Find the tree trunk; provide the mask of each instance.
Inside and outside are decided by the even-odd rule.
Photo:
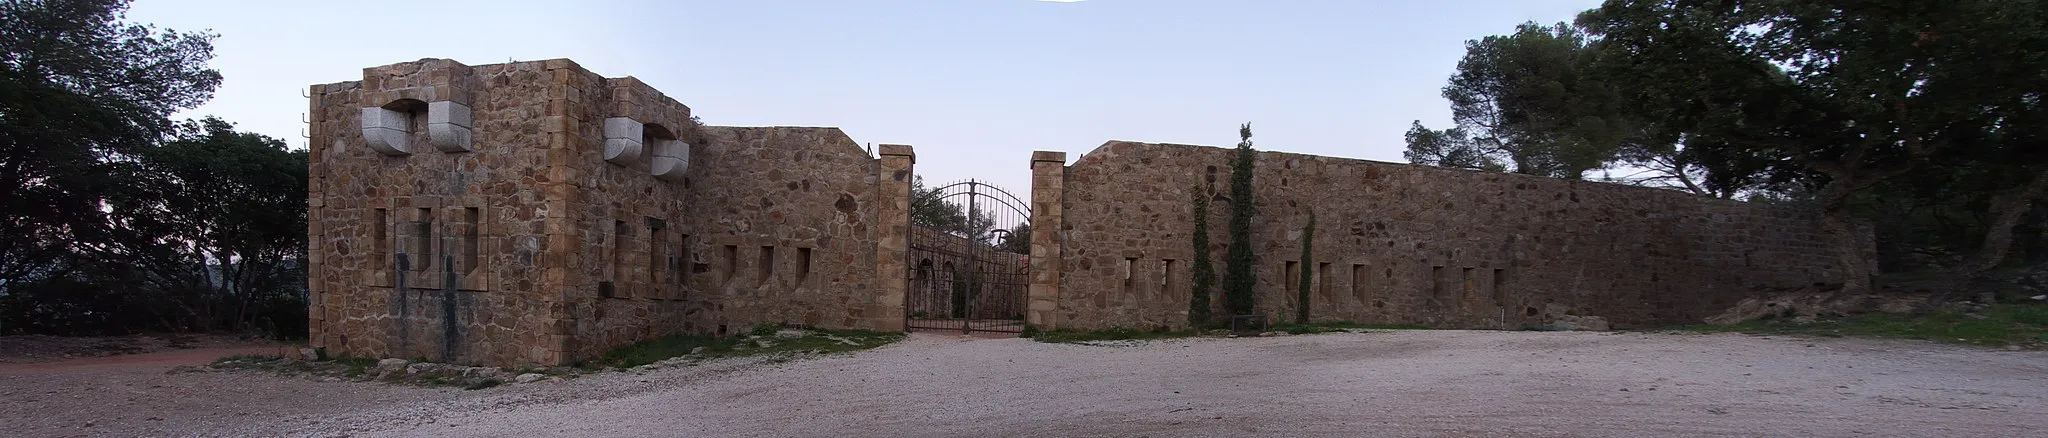
[[[2033,201],[2048,192],[2048,171],[2037,171],[2028,183],[1994,196],[1987,210],[1991,215],[1984,238],[1975,252],[1962,263],[1949,270],[1946,287],[1951,291],[1965,287],[1978,276],[1998,266],[2007,257],[2013,238],[2013,230],[2033,207]],[[1994,298],[1988,294],[1981,298],[1988,303]]]
[[[1837,295],[1858,295],[1871,293],[1875,273],[1865,255],[1863,240],[1853,222],[1847,207],[1848,198],[1855,190],[1839,180],[1827,185],[1821,192],[1822,210],[1821,225],[1833,240],[1841,270],[1843,286]]]

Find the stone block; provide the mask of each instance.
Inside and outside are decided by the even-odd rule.
[[[407,113],[378,107],[362,107],[360,113],[362,136],[367,146],[378,153],[391,156],[403,156],[410,155],[409,132],[410,118]]]
[[[473,113],[470,106],[449,101],[438,101],[428,103],[428,130],[431,141],[438,150],[449,153],[466,152],[472,151],[473,133]]]
[[[689,163],[689,145],[679,140],[655,140],[653,154],[650,164],[650,171],[654,177],[665,181],[678,182],[682,181],[685,176]]]
[[[611,163],[621,165],[629,165],[639,159],[642,151],[645,125],[638,121],[628,117],[611,117],[604,120],[604,160]]]
[[[910,163],[915,164],[915,154],[914,149],[911,145],[889,144],[877,145],[878,155],[883,156],[909,157]]]

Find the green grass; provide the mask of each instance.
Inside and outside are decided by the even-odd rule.
[[[903,334],[858,330],[812,330],[801,336],[793,337],[774,336],[780,328],[773,326],[758,326],[752,330],[753,336],[732,336],[726,337],[680,334],[637,343],[611,350],[596,360],[586,363],[586,368],[628,368],[655,363],[672,358],[693,355],[706,358],[766,355],[786,355],[798,353],[825,354],[871,349],[901,340]]]
[[[309,375],[341,378],[354,381],[376,381],[395,384],[456,387],[472,390],[486,389],[506,384],[504,377],[533,373],[572,378],[582,373],[602,371],[611,368],[631,368],[677,357],[711,358],[745,356],[766,356],[769,362],[782,362],[808,354],[828,354],[876,348],[903,339],[904,334],[856,330],[804,330],[784,332],[779,325],[755,325],[745,334],[726,337],[699,335],[674,335],[631,345],[610,351],[600,358],[584,362],[575,367],[541,367],[499,368],[498,377],[470,375],[471,367],[436,367],[423,371],[379,373],[377,358],[336,357],[331,360],[299,361],[273,355],[243,355],[223,357],[213,362],[211,368],[266,371],[287,375]],[[423,357],[409,363],[426,363]]]
[[[283,356],[271,355],[232,355],[219,358],[212,362],[212,365],[221,366],[236,366],[246,364],[250,364],[267,363],[282,360]]]
[[[1124,340],[1147,340],[1181,338],[1200,336],[1200,332],[1193,330],[1143,330],[1118,327],[1104,330],[1086,331],[1062,330],[1038,331],[1031,338],[1040,342],[1055,343],[1071,343],[1093,341]]]
[[[1313,322],[1305,324],[1289,324],[1270,326],[1267,331],[1285,332],[1291,334],[1306,334],[1358,330],[1417,330],[1426,329],[1426,327],[1415,325],[1387,324],[1362,324],[1350,321],[1339,320],[1337,321]]]
[[[1203,331],[1190,329],[1186,330],[1167,330],[1163,329],[1143,330],[1122,327],[1091,331],[1063,330],[1040,331],[1028,326],[1022,337],[1049,343],[1073,343],[1095,341],[1130,340],[1148,340],[1198,337],[1210,335],[1221,336],[1219,330]],[[1305,334],[1360,330],[1403,330],[1426,329],[1422,326],[1385,324],[1364,324],[1348,321],[1327,321],[1304,324],[1290,324],[1267,326],[1263,332],[1283,332],[1291,334]]]
[[[2048,343],[2048,304],[2002,304],[1992,306],[1974,314],[1949,310],[1920,315],[1873,313],[1801,323],[1783,319],[1756,320],[1730,325],[1708,325],[1677,327],[1668,330],[1693,332],[1801,335],[1835,337],[1843,336],[1925,340],[1985,346],[2040,346]]]
[[[502,380],[494,378],[486,378],[471,383],[464,387],[465,390],[474,390],[485,389],[502,385],[504,383]]]

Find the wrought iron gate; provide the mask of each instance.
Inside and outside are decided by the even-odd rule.
[[[1002,332],[1019,332],[1023,329],[1029,281],[1029,204],[1001,188],[971,179],[934,188],[923,188],[921,182],[913,187],[910,231],[908,239],[909,268],[906,301],[907,327],[914,329]]]

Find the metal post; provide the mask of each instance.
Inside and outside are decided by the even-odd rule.
[[[968,185],[968,205],[966,219],[969,237],[968,259],[966,263],[968,266],[966,292],[959,298],[962,302],[954,304],[963,310],[963,332],[971,332],[974,319],[974,310],[971,304],[973,295],[977,294],[980,281],[978,273],[983,256],[981,247],[984,239],[982,232],[974,222],[974,216],[978,211],[978,181],[970,180]]]

